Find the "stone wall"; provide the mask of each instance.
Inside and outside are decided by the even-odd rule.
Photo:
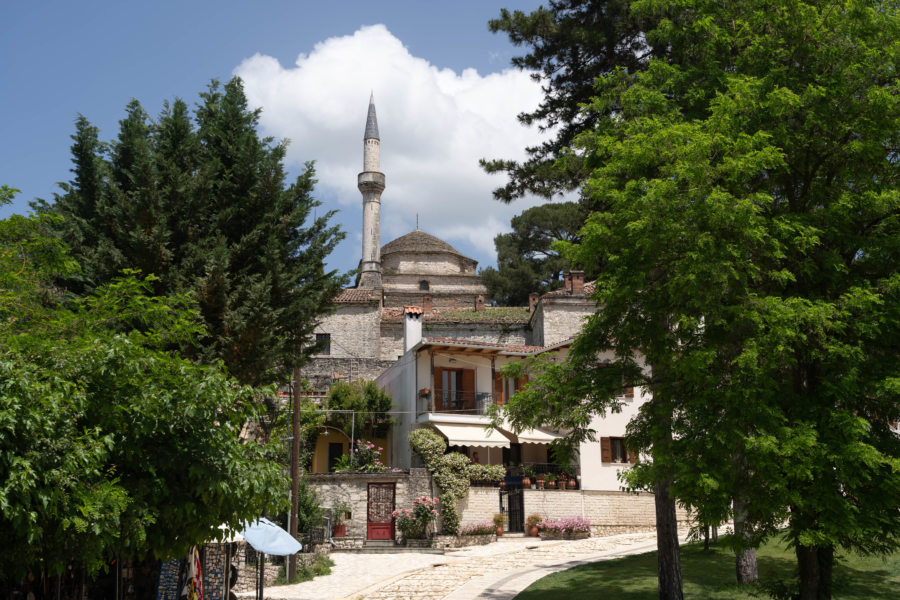
[[[655,507],[653,494],[645,493],[636,494],[610,491],[572,490],[524,490],[524,513],[526,517],[532,514],[538,514],[545,518],[559,518],[575,516],[583,516],[590,519],[592,534],[596,536],[655,531]],[[679,507],[676,512],[680,530],[686,532],[689,526],[688,514]]]
[[[574,336],[579,332],[586,318],[596,310],[595,305],[589,300],[570,298],[557,298],[549,299],[545,298],[542,302],[542,310],[539,318],[541,322],[540,326],[542,332],[540,345],[546,346],[558,343]]]
[[[339,375],[344,381],[348,378],[352,380],[361,379],[374,380],[392,364],[395,360],[382,360],[375,358],[361,358],[316,357],[310,360],[301,371],[301,376],[309,381],[313,389],[323,389],[332,382],[333,375]]]
[[[381,318],[381,309],[376,301],[365,304],[339,304],[336,312],[324,317],[315,329],[315,333],[328,333],[331,337],[330,358],[376,358],[379,336],[379,325]]]
[[[526,345],[531,343],[531,333],[527,325],[523,323],[517,324],[484,322],[474,323],[448,322],[434,322],[426,319],[423,325],[423,337],[441,337],[502,344]],[[381,329],[381,359],[386,360],[395,360],[403,354],[403,327],[401,322],[382,322]]]
[[[395,508],[411,508],[413,499],[425,495],[434,496],[431,478],[426,469],[413,468],[406,472],[370,473],[346,472],[319,474],[308,474],[310,484],[316,489],[322,508],[330,508],[339,500],[350,504],[351,518],[345,522],[347,531],[346,538],[333,538],[338,548],[354,548],[364,546],[367,535],[368,483],[395,483]]]
[[[461,524],[473,523],[492,520],[494,514],[500,512],[499,497],[499,488],[493,487],[470,487],[468,497],[459,502],[460,520]]]

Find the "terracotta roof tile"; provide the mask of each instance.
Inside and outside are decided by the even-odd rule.
[[[540,346],[520,345],[512,344],[504,344],[455,338],[433,337],[429,337],[422,340],[426,342],[436,344],[445,344],[464,345],[472,347],[489,348],[514,352],[528,353],[537,352],[543,348]]]
[[[341,291],[334,300],[335,303],[365,303],[373,301],[377,298],[373,289],[353,288],[348,288]]]
[[[423,308],[416,306],[406,306],[403,310],[403,314],[423,314]]]

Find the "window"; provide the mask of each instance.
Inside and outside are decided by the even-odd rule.
[[[633,453],[629,453],[625,448],[624,438],[616,437],[601,437],[601,459],[603,463],[631,463],[635,462]]]
[[[419,283],[419,287],[420,291],[429,291],[430,289],[430,285],[428,281],[426,280],[421,280]]]
[[[321,344],[322,346],[318,354],[326,355],[330,355],[331,336],[330,333],[316,333],[316,340],[317,344]]]

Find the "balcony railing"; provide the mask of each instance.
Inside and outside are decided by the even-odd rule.
[[[488,406],[494,403],[493,395],[489,393],[466,391],[435,390],[434,394],[417,398],[417,414],[430,413],[449,413],[475,415],[484,415]]]

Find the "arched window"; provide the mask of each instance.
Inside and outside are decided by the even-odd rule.
[[[430,286],[428,281],[426,280],[421,280],[419,283],[419,287],[420,291],[428,291],[430,290]]]

